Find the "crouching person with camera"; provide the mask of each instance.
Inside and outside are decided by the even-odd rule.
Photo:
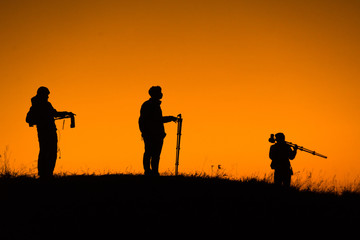
[[[68,117],[74,119],[74,114],[70,112],[60,112],[56,111],[48,100],[50,92],[48,88],[44,87],[40,87],[37,91],[37,95],[31,99],[32,105],[27,115],[26,120],[30,127],[36,125],[37,129],[39,145],[40,149],[38,159],[38,174],[41,180],[48,180],[52,179],[55,166],[57,158],[58,142],[57,133],[57,129],[55,123],[55,118],[66,118]]]

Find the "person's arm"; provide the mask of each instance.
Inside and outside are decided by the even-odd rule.
[[[50,102],[48,102],[48,106],[51,110],[54,117],[55,118],[61,118],[70,117],[74,115],[72,112],[62,111],[58,111],[54,108]]]
[[[163,123],[172,122],[170,121],[176,122],[178,118],[174,116],[163,116],[162,119]]]
[[[56,111],[55,117],[63,118],[70,117],[73,115],[74,115],[74,113],[65,111],[60,112]]]

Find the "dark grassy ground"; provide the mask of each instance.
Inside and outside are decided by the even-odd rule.
[[[355,230],[360,222],[360,195],[352,193],[337,194],[302,191],[292,188],[286,190],[267,183],[255,180],[235,181],[214,178],[165,176],[156,178],[132,175],[106,175],[102,176],[68,176],[55,178],[53,182],[45,184],[36,179],[28,177],[0,178],[0,200],[1,214],[0,239],[12,238],[17,239],[23,238],[30,239],[50,237],[48,239],[61,238],[76,238],[85,239],[89,237],[114,238],[118,239],[122,236],[142,236],[146,234],[171,238],[181,235],[188,236],[206,236],[250,233],[254,236],[279,234],[282,229],[298,231],[328,231],[341,226],[343,231]]]

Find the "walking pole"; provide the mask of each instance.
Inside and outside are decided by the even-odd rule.
[[[182,128],[182,119],[183,121],[181,114],[180,114],[176,117],[178,118],[177,123],[178,123],[177,130],[177,140],[176,153],[175,170],[175,176],[179,175],[178,174],[179,157],[180,149],[181,132]]]

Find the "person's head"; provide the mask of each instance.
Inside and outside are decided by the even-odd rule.
[[[279,133],[275,134],[276,141],[279,143],[281,143],[285,142],[285,135],[282,133]]]
[[[43,86],[42,86],[40,87],[39,87],[37,91],[37,95],[40,99],[45,100],[47,101],[49,97],[50,92],[49,89]]]
[[[152,86],[149,90],[149,94],[151,97],[151,98],[155,99],[160,100],[163,96],[161,89],[161,87],[159,86]]]

